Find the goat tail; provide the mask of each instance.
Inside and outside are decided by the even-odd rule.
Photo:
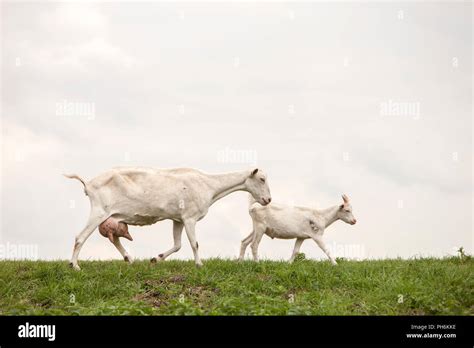
[[[88,195],[87,191],[87,187],[85,181],[80,177],[76,174],[62,174],[66,177],[72,179],[76,179],[80,181],[83,185],[84,187],[84,191],[85,195]]]

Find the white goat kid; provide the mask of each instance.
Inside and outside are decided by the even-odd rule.
[[[173,227],[174,247],[159,255],[157,260],[163,260],[181,248],[181,234],[184,226],[193,251],[196,265],[202,265],[198,252],[198,245],[195,234],[195,224],[206,215],[210,206],[218,200],[235,191],[248,191],[262,206],[270,203],[271,197],[265,174],[257,169],[246,171],[211,175],[192,169],[185,168],[171,169],[160,169],[136,167],[123,167],[110,170],[87,182],[76,175],[65,175],[81,181],[90,200],[91,206],[90,216],[85,228],[76,237],[73,254],[70,265],[76,270],[80,270],[78,263],[78,255],[84,243],[99,225],[104,230],[103,235],[109,237],[126,261],[131,262],[131,257],[120,243],[119,236],[125,237],[128,232],[123,225],[150,225],[165,219],[173,219]],[[108,228],[116,229],[111,233]]]
[[[296,239],[292,256],[289,261],[292,262],[299,251],[304,240],[309,238],[313,239],[329,258],[332,264],[336,265],[337,263],[322,239],[325,229],[334,222],[340,219],[349,224],[355,224],[356,220],[352,213],[352,208],[347,196],[343,195],[343,204],[334,206],[323,210],[319,210],[303,207],[297,207],[274,204],[262,206],[251,200],[249,212],[253,222],[253,230],[246,238],[242,240],[239,260],[243,260],[247,246],[251,243],[251,247],[254,260],[258,262],[258,247],[262,237],[265,234],[272,238],[285,239]]]

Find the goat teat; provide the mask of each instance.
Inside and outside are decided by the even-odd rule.
[[[109,239],[114,244],[114,236],[119,237],[123,237],[131,241],[134,241],[128,231],[128,225],[125,223],[117,220],[111,217],[110,217],[99,225],[99,231],[101,235]]]

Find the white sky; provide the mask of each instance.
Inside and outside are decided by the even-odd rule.
[[[125,165],[168,167],[194,167],[209,172],[224,172],[251,168],[254,160],[267,173],[274,201],[322,208],[340,203],[341,192],[350,196],[358,225],[351,226],[338,221],[325,232],[328,246],[360,246],[362,258],[405,257],[452,254],[455,246],[473,250],[472,205],[472,3],[421,3],[400,2],[382,3],[152,3],[1,3],[2,57],[2,136],[1,225],[0,244],[34,244],[43,259],[69,259],[75,236],[83,227],[89,214],[89,202],[78,182],[65,179],[59,174],[75,172],[88,179],[111,167]],[[196,228],[202,257],[237,257],[241,239],[250,232],[251,222],[247,212],[247,193],[235,193],[216,203]],[[123,241],[134,257],[149,258],[172,247],[171,222],[167,221],[148,227],[129,227],[135,242]],[[109,241],[95,232],[82,249],[80,259],[122,258]],[[294,242],[263,238],[260,256],[274,259],[289,258]],[[252,157],[245,163],[223,161],[219,154],[224,150],[249,152]],[[94,107],[93,118],[76,109],[69,116],[57,111],[64,101],[79,107]],[[310,258],[325,258],[313,242],[306,240],[301,250]],[[415,111],[409,114],[393,109],[386,115],[380,110],[391,101],[393,106],[410,105]],[[193,258],[190,246],[183,233],[183,247],[173,258]]]

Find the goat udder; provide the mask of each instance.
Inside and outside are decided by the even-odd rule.
[[[113,242],[113,236],[128,238],[126,239],[133,240],[131,236],[128,231],[128,225],[124,223],[113,218],[109,218],[99,225],[99,231],[101,234],[103,236],[110,239],[111,242]]]

